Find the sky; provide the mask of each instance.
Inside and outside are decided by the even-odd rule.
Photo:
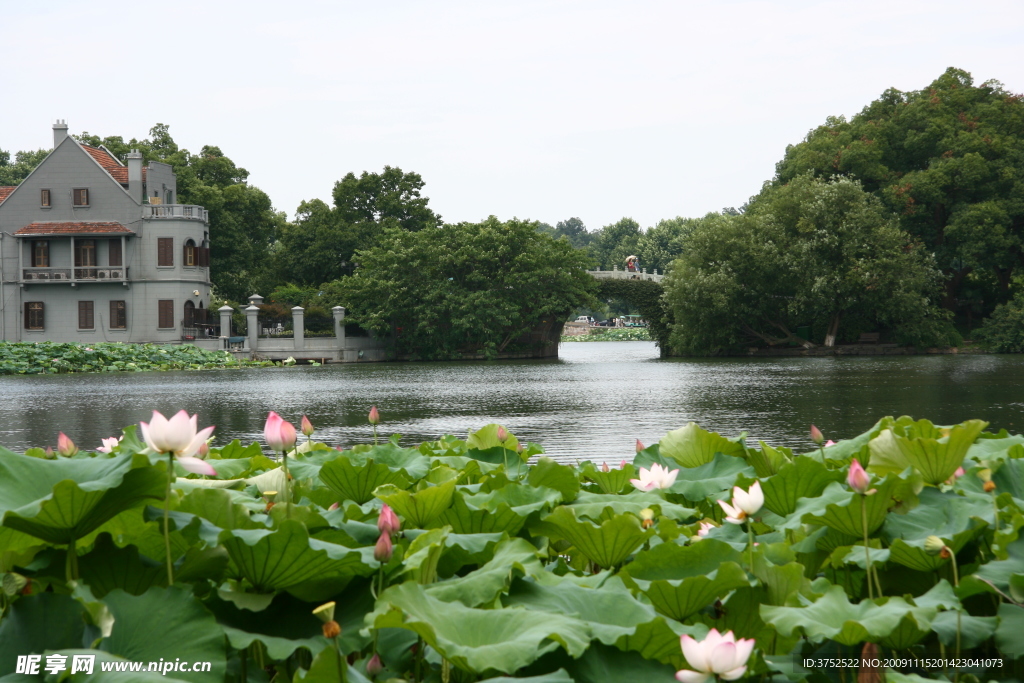
[[[421,174],[431,207],[449,222],[518,217],[551,223],[577,216],[592,230],[630,216],[646,228],[667,217],[696,216],[745,203],[771,176],[787,145],[797,143],[829,116],[852,116],[887,89],[922,90],[951,65],[971,72],[977,84],[995,78],[1013,92],[1024,92],[1024,3],[1019,0],[862,0],[856,3],[797,0],[618,1],[524,0],[509,2],[465,0],[362,2],[181,0],[166,5],[108,0],[28,2],[0,0],[0,29],[6,64],[0,94],[0,150],[51,148],[53,121],[66,118],[71,132],[143,138],[156,122],[166,123],[177,144],[194,152],[213,144],[250,172],[249,182],[269,193],[275,207],[293,217],[301,200],[330,197],[333,184],[348,172],[378,172],[388,165]]]

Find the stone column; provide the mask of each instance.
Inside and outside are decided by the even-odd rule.
[[[229,345],[228,339],[231,335],[231,323],[234,310],[231,306],[225,305],[218,309],[220,316],[220,337],[222,344],[222,348],[227,349]]]
[[[294,349],[299,350],[304,350],[304,308],[300,306],[296,306],[291,309],[293,318],[293,333]]]
[[[248,344],[250,352],[256,352],[258,344],[258,336],[259,332],[258,325],[258,318],[259,308],[254,305],[250,305],[245,310],[247,322],[247,328]]]
[[[346,344],[344,320],[346,312],[345,308],[341,306],[336,306],[332,308],[334,319],[335,332],[337,341],[337,345],[339,349],[344,349]]]

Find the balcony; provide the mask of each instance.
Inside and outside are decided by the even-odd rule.
[[[126,281],[128,277],[128,268],[124,266],[116,267],[79,267],[73,268],[43,267],[23,268],[22,273],[22,282],[41,283],[55,282],[60,283],[119,281]]]
[[[171,204],[165,204],[153,205],[147,204],[142,206],[144,219],[175,219],[198,220],[205,223],[208,222],[208,211],[201,206],[193,205]]]

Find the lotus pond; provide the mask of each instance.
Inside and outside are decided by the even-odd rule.
[[[853,666],[814,666],[824,657],[892,659],[903,665],[875,672],[891,681],[1020,679],[1024,667],[1024,471],[1024,436],[989,431],[978,419],[943,428],[924,420],[885,418],[861,436],[801,453],[708,432],[692,423],[633,453],[604,453],[578,465],[562,465],[493,423],[461,440],[450,436],[408,449],[396,438],[341,451],[302,436],[285,461],[258,443],[212,446],[204,459],[217,475],[190,475],[195,460],[153,453],[130,426],[108,452],[76,452],[62,441],[67,457],[33,449],[22,454],[0,449],[0,681],[94,679],[84,674],[14,674],[19,656],[93,654],[98,661],[209,661],[209,673],[132,674],[137,681],[532,681],[536,683],[635,681],[710,680],[806,681],[875,680]],[[700,649],[722,635],[736,640],[707,655]],[[961,658],[965,667],[943,667],[938,658]],[[189,448],[157,445],[189,456]]]

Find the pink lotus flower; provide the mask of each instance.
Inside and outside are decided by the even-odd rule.
[[[668,489],[674,484],[679,472],[679,468],[671,471],[657,463],[653,463],[649,471],[642,467],[639,470],[639,479],[631,479],[630,483],[639,490],[647,492],[656,489]]]
[[[812,424],[810,428],[810,438],[814,443],[819,445],[823,443],[824,439],[822,432],[816,426]]]
[[[696,533],[696,534],[691,537],[691,541],[699,541],[706,537],[711,530],[716,527],[714,525],[708,522],[700,522],[699,528]]]
[[[62,432],[60,432],[58,438],[58,445],[57,452],[61,455],[67,457],[73,456],[80,451],[74,442]]]
[[[723,500],[718,500],[719,504],[726,513],[725,521],[734,524],[743,524],[747,518],[760,510],[764,503],[763,493],[759,482],[755,481],[748,491],[744,491],[737,486],[732,489],[732,505],[728,504]]]
[[[140,422],[140,428],[144,441],[151,450],[158,453],[172,454],[185,470],[199,474],[213,476],[217,474],[215,469],[203,460],[194,456],[214,431],[214,425],[197,432],[197,415],[189,416],[185,410],[181,410],[169,420],[157,411],[153,411],[150,423]]]
[[[374,557],[378,562],[385,563],[389,562],[393,554],[393,546],[390,534],[386,533],[382,533],[379,538],[375,546],[374,553]]]
[[[366,672],[372,677],[376,677],[384,668],[381,660],[379,654],[375,653],[366,664]]]
[[[120,443],[120,439],[116,437],[112,437],[108,438],[103,438],[101,447],[97,448],[97,452],[111,453],[113,449]]]
[[[835,444],[837,443],[830,439],[824,445],[825,448],[831,447],[837,445]]]
[[[958,467],[958,469],[946,480],[945,484],[949,485],[953,485],[958,478],[964,476],[965,471],[962,467]]]
[[[377,524],[379,531],[383,534],[393,534],[398,532],[401,527],[401,523],[399,519],[392,509],[386,504],[384,504],[379,515]]]
[[[638,439],[636,439],[635,447],[635,451],[638,453],[646,449],[643,443]]]
[[[855,457],[850,465],[847,477],[847,484],[856,492],[862,494],[866,494],[870,485],[870,476]]]
[[[610,468],[607,462],[608,461],[603,461],[601,467],[601,471],[606,473],[610,472]]]
[[[275,412],[271,411],[268,415],[264,429],[264,436],[268,445],[273,451],[284,452],[294,447],[297,436],[294,426],[290,423],[284,420]]]
[[[627,465],[628,464],[626,460],[622,459],[619,464],[619,469],[624,469]]]
[[[314,428],[312,424],[306,415],[303,415],[300,424],[300,428],[303,435],[310,437],[314,432]]]
[[[339,502],[335,502],[330,505],[328,509],[330,511],[338,510],[340,508],[340,504]]]
[[[497,430],[496,435],[498,442],[504,444],[508,440],[509,436],[508,432],[503,426],[499,426]]]
[[[380,420],[379,413],[375,405],[370,410],[368,416],[368,420],[371,425],[375,425],[379,424]]]
[[[698,642],[689,635],[681,636],[681,647],[686,660],[693,670],[681,670],[676,673],[676,679],[682,683],[703,683],[714,676],[721,680],[729,681],[738,679],[744,674],[747,668],[746,664],[752,654],[755,643],[754,639],[736,639],[732,631],[721,634],[713,627],[703,641]]]

